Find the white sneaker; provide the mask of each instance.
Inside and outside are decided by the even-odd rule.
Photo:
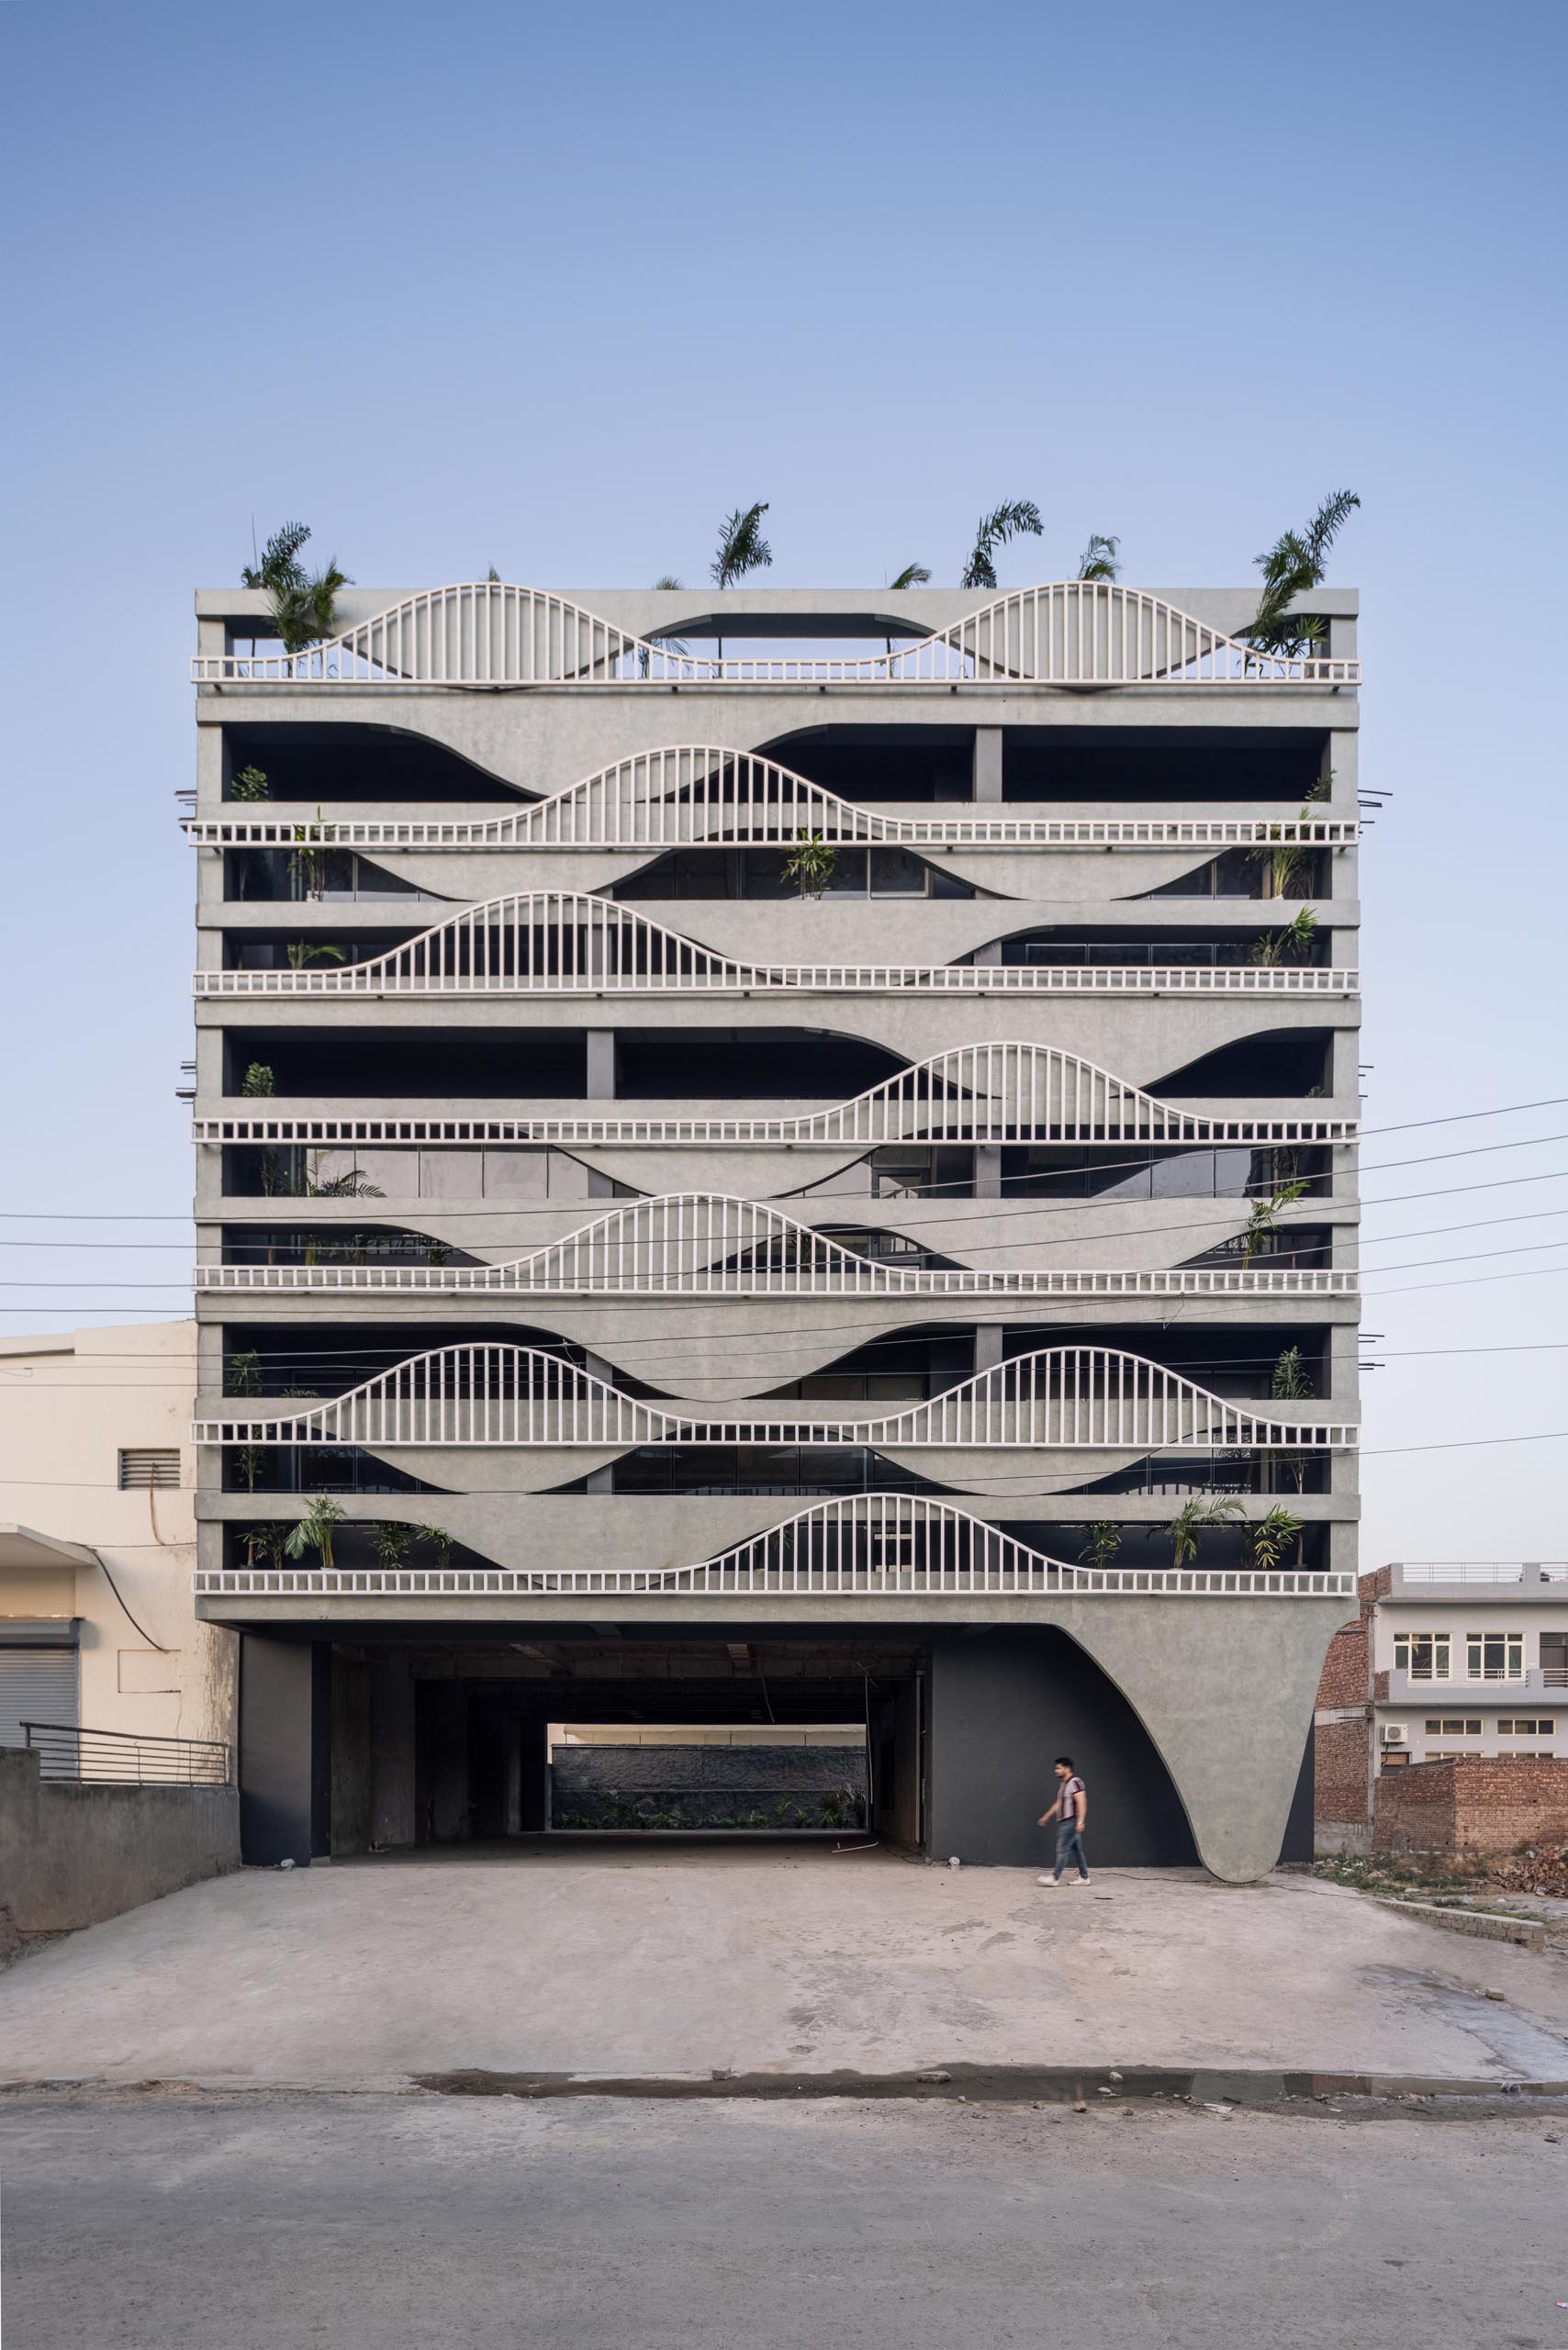
[[[1058,1881],[1053,1875],[1041,1875],[1037,1880],[1038,1885],[1044,1887],[1054,1887]]]
[[[1089,1885],[1092,1881],[1091,1877],[1086,1874],[1078,1878],[1077,1882],[1085,1886]]]

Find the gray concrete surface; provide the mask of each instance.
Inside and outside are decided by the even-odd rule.
[[[566,2350],[734,2349],[927,2350],[927,2345],[1027,2344],[1034,2350],[1210,2350],[1217,2343],[1372,2350],[1394,2342],[1542,2349],[1563,2339],[1562,2223],[1568,2182],[1564,2124],[1548,2115],[1458,2121],[1388,2109],[1371,2121],[1144,2109],[1134,2115],[978,2105],[651,2106],[603,2099],[568,2106],[373,2097],[351,2098],[0,2100],[8,2350],[289,2350],[330,2342],[334,2350],[512,2350],[524,2342]]]
[[[0,2082],[65,2077],[286,2086],[397,2087],[417,2075],[470,2068],[627,2076],[851,2070],[876,2075],[941,2064],[1255,2066],[1452,2076],[1568,2078],[1568,1971],[1559,1955],[1462,1941],[1307,1875],[1279,1874],[1253,1887],[1224,1887],[1197,1872],[1109,1871],[1086,1888],[1041,1889],[1028,1871],[927,1868],[877,1852],[835,1856],[819,1847],[727,1850],[628,1846],[475,1850],[284,1873],[250,1871],[183,1892],[24,1959],[0,1976]]]
[[[239,1865],[239,1795],[232,1786],[135,1786],[41,1781],[38,1752],[0,1748],[0,1960],[9,1955],[17,1940],[86,1927]]]

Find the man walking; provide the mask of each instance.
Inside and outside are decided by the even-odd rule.
[[[1058,1756],[1054,1764],[1055,1774],[1060,1783],[1057,1798],[1036,1824],[1042,1828],[1057,1820],[1057,1848],[1054,1874],[1038,1878],[1041,1886],[1053,1886],[1060,1882],[1070,1860],[1076,1860],[1079,1882],[1090,1883],[1081,1836],[1087,1815],[1087,1796],[1084,1780],[1075,1773],[1070,1757]]]

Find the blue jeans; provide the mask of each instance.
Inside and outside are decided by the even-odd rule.
[[[1054,1875],[1059,1881],[1070,1863],[1076,1860],[1080,1878],[1086,1881],[1089,1874],[1083,1850],[1081,1835],[1076,1825],[1063,1822],[1058,1825],[1056,1858]]]

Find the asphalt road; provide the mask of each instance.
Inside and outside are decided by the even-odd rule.
[[[1217,2344],[1369,2350],[1399,2342],[1540,2349],[1568,2342],[1568,2121],[1543,2110],[1459,2121],[1388,2107],[1367,2118],[1140,2109],[1134,2113],[954,2104],[543,2102],[373,2095],[218,2097],[14,2093],[0,2101],[5,2350],[913,2350],[1018,2344],[1039,2350],[1212,2350]]]

